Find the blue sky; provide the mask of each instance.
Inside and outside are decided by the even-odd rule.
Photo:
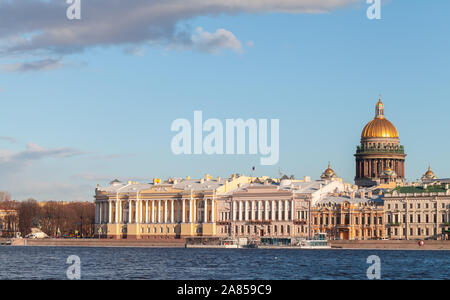
[[[225,47],[212,49],[180,44],[175,46],[163,39],[134,42],[91,43],[79,51],[35,51],[0,54],[0,97],[3,112],[0,121],[0,189],[10,191],[15,199],[35,198],[39,200],[91,200],[97,183],[104,184],[115,178],[145,181],[155,177],[199,177],[206,173],[223,177],[235,173],[249,174],[252,166],[256,166],[256,175],[278,176],[278,168],[291,175],[318,178],[330,160],[336,172],[347,181],[353,182],[355,165],[353,155],[364,125],[374,117],[374,110],[378,95],[382,94],[386,116],[397,128],[407,153],[407,178],[412,181],[422,176],[429,162],[438,177],[450,177],[450,161],[447,157],[450,102],[450,22],[448,15],[450,4],[446,1],[393,1],[383,3],[381,20],[367,20],[365,1],[330,9],[324,13],[280,12],[275,10],[201,13],[175,21],[176,28],[194,34],[199,26],[203,32],[213,33],[222,28],[233,35]],[[175,156],[170,149],[170,142],[175,133],[170,131],[170,124],[178,117],[192,120],[194,110],[202,110],[205,118],[280,119],[280,161],[275,166],[259,166],[259,155],[229,156]],[[29,70],[18,67],[21,63],[51,59],[57,63],[48,68]]]

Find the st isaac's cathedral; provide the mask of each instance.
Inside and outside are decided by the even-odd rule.
[[[405,183],[405,155],[404,146],[400,144],[399,135],[396,127],[384,116],[384,105],[380,98],[375,108],[375,118],[368,123],[364,128],[361,135],[361,142],[356,151],[356,169],[355,184],[361,187],[365,187],[378,186],[388,188],[394,188],[399,184]]]

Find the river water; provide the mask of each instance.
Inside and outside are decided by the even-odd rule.
[[[80,271],[81,279],[132,279],[221,280],[314,279],[367,279],[367,269],[372,265],[367,262],[367,258],[372,255],[378,256],[380,260],[381,279],[450,279],[450,251],[411,251],[389,250],[324,250],[274,249],[195,249],[173,248],[122,248],[88,247],[22,247],[0,246],[0,279],[67,279],[66,271],[72,265],[67,263],[67,258],[73,254],[80,258]]]

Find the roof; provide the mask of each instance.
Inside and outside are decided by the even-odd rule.
[[[117,181],[112,181],[110,185],[96,188],[100,191],[112,193],[135,193],[139,191],[151,189],[156,186],[161,187],[171,187],[175,189],[188,190],[200,191],[201,190],[212,190],[224,185],[227,179],[220,179],[219,181],[215,179],[211,180],[189,179],[191,180],[181,180],[175,183],[167,182],[155,184],[149,183],[137,183],[125,184],[121,182]]]
[[[190,190],[195,190],[193,191],[202,190],[208,190],[215,189],[223,185],[224,185],[227,180],[228,179],[220,179],[219,181],[215,179],[209,180],[204,180],[196,179],[194,180],[183,180],[180,182],[173,185],[173,187],[177,189]]]
[[[317,202],[317,204],[330,204],[328,203],[335,204],[340,204],[344,202],[348,202],[352,204],[363,203],[367,203],[371,202],[378,203],[383,203],[383,200],[381,196],[365,197],[362,198],[358,197],[351,198],[350,196],[335,196],[329,195],[331,196],[326,196]]]

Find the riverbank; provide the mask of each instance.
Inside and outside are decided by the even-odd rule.
[[[341,241],[330,241],[330,244],[333,249],[369,249],[402,250],[450,250],[450,241],[434,240],[428,240],[424,241],[424,245],[422,246],[419,245],[419,241],[415,240],[389,240],[385,241],[381,240],[371,240],[349,241],[339,240]]]
[[[143,240],[135,240],[89,239],[53,239],[14,239],[10,242],[12,246],[50,246],[73,247],[139,247],[176,248],[185,248],[185,239],[165,239]],[[450,250],[450,241],[444,241],[426,240],[423,246],[419,246],[418,241],[414,240],[389,240],[385,241],[377,240],[368,240],[364,241],[330,241],[331,249],[358,249],[403,250]],[[264,246],[263,249],[298,249],[298,248],[287,246]]]
[[[74,247],[149,247],[170,248],[175,247],[180,248],[185,246],[185,240],[183,239],[140,240],[133,240],[93,239],[54,239],[50,238],[48,239],[13,239],[11,245],[14,246],[51,246]]]

